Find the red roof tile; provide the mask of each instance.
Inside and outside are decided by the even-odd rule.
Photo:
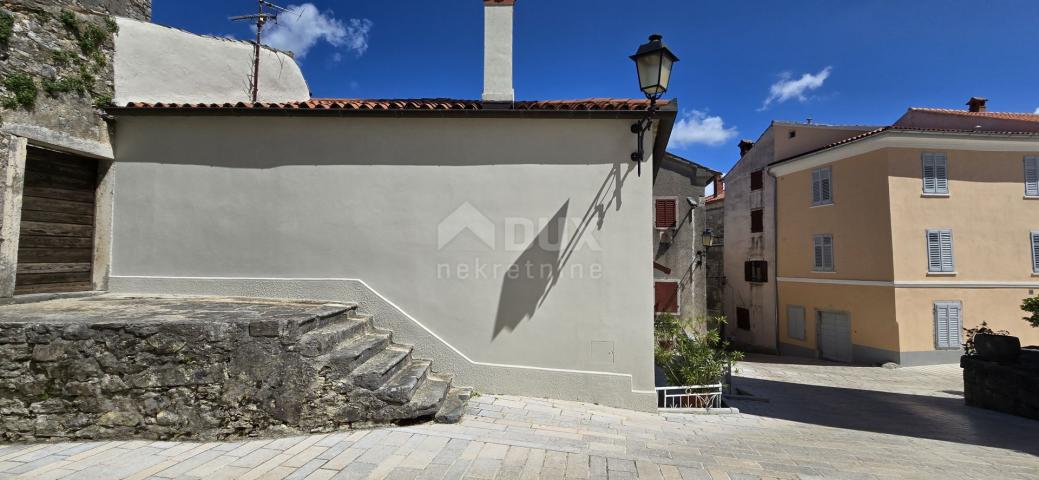
[[[1003,112],[972,112],[964,110],[929,108],[909,108],[910,111],[930,112],[934,113],[981,118],[988,118],[1012,120],[1035,122],[1039,122],[1039,114],[1029,113]]]
[[[313,99],[308,101],[273,103],[260,102],[214,103],[155,103],[133,102],[126,104],[125,109],[204,110],[341,110],[364,111],[408,111],[415,110],[438,111],[474,111],[487,109],[482,101],[476,100],[441,99]],[[649,108],[649,100],[638,99],[590,98],[577,100],[521,101],[513,103],[512,110],[543,111],[643,111]],[[658,106],[667,106],[669,101],[658,101]]]

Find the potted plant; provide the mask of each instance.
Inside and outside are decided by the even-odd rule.
[[[743,353],[729,349],[730,345],[721,339],[717,329],[709,328],[708,324],[719,325],[725,322],[724,317],[713,318],[710,323],[705,317],[694,320],[682,320],[670,314],[664,314],[657,317],[655,324],[655,334],[657,342],[655,353],[656,365],[662,369],[669,384],[676,387],[682,386],[687,387],[685,394],[708,394],[710,390],[702,386],[723,383],[723,375],[733,363],[743,359]],[[691,408],[703,408],[711,406],[708,401],[709,396],[690,395],[680,399],[680,404],[669,404],[670,407]]]

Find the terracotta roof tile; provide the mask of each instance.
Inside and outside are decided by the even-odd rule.
[[[448,111],[485,110],[483,101],[439,98],[431,99],[313,99],[308,101],[275,103],[260,102],[214,103],[157,103],[131,102],[126,104],[125,109],[208,110],[340,110],[367,111],[407,111],[411,110]],[[590,98],[577,100],[519,101],[514,103],[512,110],[543,111],[643,111],[649,108],[649,100],[638,99]],[[659,106],[669,105],[667,100],[657,102]]]
[[[963,110],[932,108],[909,108],[910,111],[930,112],[935,113],[980,118],[989,118],[1035,122],[1039,122],[1039,114],[1029,113],[1007,112],[972,112]]]

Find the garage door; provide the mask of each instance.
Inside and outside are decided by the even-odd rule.
[[[15,290],[16,294],[87,291],[91,289],[94,225],[95,193],[98,166],[95,160],[42,149],[30,147],[27,152]]]
[[[851,337],[850,322],[846,314],[824,312],[820,314],[820,340],[821,356],[826,359],[841,362],[851,362],[853,358]]]

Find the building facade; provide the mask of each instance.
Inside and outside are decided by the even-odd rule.
[[[725,198],[724,185],[721,174],[717,174],[712,181],[712,192],[705,198],[706,226],[711,232],[713,244],[706,251],[706,263],[707,289],[706,308],[710,316],[720,316],[724,315],[723,299],[725,278],[724,273],[724,250],[725,240],[724,217],[724,202]]]
[[[934,130],[922,125],[885,127],[779,163],[769,168],[777,178],[778,289],[780,349],[785,353],[862,363],[893,362],[910,365],[956,362],[961,354],[962,330],[987,322],[991,328],[1008,330],[1025,344],[1039,344],[1039,332],[1022,320],[1021,301],[1039,291],[1039,140],[1034,133],[987,132],[982,127],[988,117],[1003,122],[1006,115],[1017,115],[1022,131],[1039,125],[1039,115],[975,113],[970,130]],[[959,112],[942,116],[942,122],[955,122],[964,116]]]
[[[681,318],[698,319],[707,317],[707,277],[708,273],[707,252],[702,242],[703,233],[707,226],[707,214],[704,196],[706,184],[712,182],[717,172],[672,154],[668,153],[656,174],[653,187],[654,213],[653,235],[655,240],[654,273],[655,312],[675,314]]]
[[[723,308],[727,321],[725,332],[735,343],[748,351],[778,352],[776,293],[775,181],[766,171],[768,166],[776,161],[815,149],[833,142],[871,130],[873,127],[851,126],[833,126],[807,123],[773,122],[755,142],[745,140],[740,143],[741,158],[724,177],[724,223],[725,235]]]

